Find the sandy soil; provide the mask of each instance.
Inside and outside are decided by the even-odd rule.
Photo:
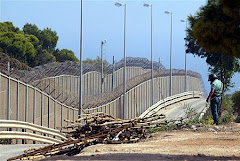
[[[70,157],[68,156],[60,156],[42,159],[45,160],[168,160],[191,160],[195,161],[210,160],[240,160],[240,124],[233,123],[226,125],[222,125],[215,127],[210,126],[208,127],[197,127],[197,130],[184,129],[176,131],[166,132],[160,132],[152,134],[150,137],[137,143],[131,144],[100,144],[91,146],[83,149],[81,153],[75,156]]]

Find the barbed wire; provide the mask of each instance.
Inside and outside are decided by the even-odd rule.
[[[66,104],[74,107],[78,107],[78,101],[79,97],[76,93],[63,92],[62,87],[55,84],[53,80],[50,80],[46,82],[41,82],[41,79],[51,77],[62,75],[68,75],[79,76],[80,70],[80,64],[76,62],[67,61],[62,63],[56,62],[50,63],[40,66],[33,68],[21,64],[20,62],[13,60],[5,55],[1,59],[5,61],[5,63],[0,63],[0,68],[1,72],[24,82],[32,85],[47,93],[56,99]],[[83,108],[94,107],[105,104],[113,100],[122,95],[123,91],[123,85],[121,84],[113,90],[102,94],[98,94],[90,96],[83,96]],[[139,58],[127,57],[126,62],[126,67],[140,67],[144,69],[151,69],[151,61],[145,58]],[[128,91],[129,90],[143,82],[151,79],[151,72],[148,72],[137,76],[127,81],[126,87]],[[154,68],[154,77],[158,77],[169,76],[170,71],[164,67],[161,63],[157,62],[153,62]],[[83,64],[83,74],[87,74],[85,73],[93,71],[101,72],[101,66],[100,62],[92,62],[87,64]],[[198,78],[201,82],[203,90],[205,90],[201,75],[198,73],[191,71],[187,71],[187,76],[192,76]],[[184,70],[173,69],[173,76],[185,76],[185,70]],[[113,64],[104,67],[104,74],[111,74],[113,70]],[[115,71],[123,67],[124,63],[123,59],[115,64]],[[6,63],[8,61],[10,61],[10,70]],[[54,87],[56,88],[49,88]]]

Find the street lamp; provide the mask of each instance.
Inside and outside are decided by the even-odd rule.
[[[82,21],[83,19],[83,0],[81,0],[81,18],[80,33],[80,74],[79,78],[80,76],[79,83],[79,105],[78,118],[82,117],[81,116],[82,100],[82,72],[83,74],[82,69],[83,71],[82,66],[82,54],[83,56],[82,50],[83,52],[82,47],[82,35],[83,31],[82,33],[83,27]]]
[[[103,93],[103,87],[104,79],[103,66],[103,46],[106,42],[106,40],[102,40],[104,41],[101,41],[101,93]]]
[[[122,3],[115,2],[117,3],[114,4],[118,7],[124,7],[124,61],[123,76],[123,119],[127,118],[126,117],[126,7],[127,9],[126,4]]]
[[[186,37],[187,39],[187,20],[181,20],[181,22],[185,22],[186,24],[186,31],[185,44],[185,86],[184,90],[186,93],[188,89],[187,88],[187,52],[186,51],[187,47],[186,46],[187,42]]]
[[[153,20],[152,16],[153,18],[152,14],[153,8],[152,4],[145,4],[142,6],[146,7],[150,7],[151,9],[151,105],[153,105],[154,101],[154,87],[153,87],[154,85],[153,82],[154,84],[153,80],[154,76],[153,75]]]
[[[172,12],[166,11],[165,10],[165,14],[170,14],[171,16],[171,24],[170,39],[170,79],[169,92],[169,96],[172,96]]]

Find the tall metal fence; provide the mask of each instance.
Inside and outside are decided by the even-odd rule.
[[[133,118],[138,116],[142,113],[148,108],[152,105],[151,102],[151,80],[148,80],[129,90],[126,94],[126,100],[127,104],[126,109],[127,112],[126,117],[128,119]],[[104,112],[112,115],[116,117],[123,118],[123,97],[121,94],[121,96],[110,102],[106,104],[94,107],[87,108],[84,110],[88,113],[100,112]],[[159,78],[154,78],[154,103],[155,103],[169,96],[169,77],[157,77]],[[172,80],[173,80],[173,95],[177,94],[185,92],[184,91],[184,76],[174,76]],[[202,92],[202,87],[200,82],[198,78],[192,77],[188,77],[189,91],[198,91]]]
[[[78,109],[73,108],[62,103],[55,99],[50,95],[43,92],[37,88],[10,77],[1,73],[0,74],[0,119],[13,120],[17,120],[24,121],[48,127],[53,128],[65,126],[68,124],[62,120],[66,119],[69,120],[73,120],[77,119]],[[138,116],[146,109],[150,106],[150,80],[148,80],[131,89],[127,93],[127,118],[130,118]],[[85,109],[85,111],[90,113],[95,112],[105,112],[114,116],[122,118],[123,114],[122,108],[123,106],[122,94],[121,96],[110,102],[104,105],[88,108]],[[156,102],[167,97],[168,95],[169,77],[160,77],[154,79],[154,102]],[[173,90],[175,94],[183,92],[184,88],[184,76],[173,76]],[[188,77],[189,90],[201,91],[201,84],[198,78],[194,77]]]
[[[77,119],[78,115],[79,83],[79,64],[75,62],[65,62],[63,63],[52,63],[41,66],[34,69],[24,67],[22,70],[13,69],[9,64],[0,66],[2,73],[0,71],[0,119],[15,120],[25,121],[52,128],[65,126],[69,123],[64,122],[64,119],[71,120]],[[123,62],[122,60],[117,63],[107,66],[104,73],[99,73],[99,64],[85,64],[83,79],[83,109],[87,112],[93,112],[100,111],[108,113],[118,117],[123,118]],[[150,97],[151,62],[143,58],[127,58],[126,79],[127,79],[126,90],[127,118],[139,116],[144,110],[151,106]],[[164,68],[160,63],[154,62],[154,103],[169,96],[168,90],[169,88],[169,70]],[[201,77],[197,72],[187,71],[188,76],[187,80],[188,87],[188,91],[202,91],[204,89]],[[173,94],[178,94],[184,92],[184,78],[185,70],[173,69]]]
[[[69,106],[74,107],[78,107],[79,91],[79,63],[67,61],[62,63],[56,62],[50,63],[30,69],[25,67],[21,70],[14,69],[20,65],[10,64],[11,68],[7,65],[0,67],[0,70],[7,75],[18,79],[43,91],[59,101]],[[123,91],[122,83],[123,81],[123,60],[119,61],[119,62],[111,64],[107,64],[103,66],[103,73],[101,73],[101,62],[90,62],[83,65],[83,76],[82,85],[83,83],[82,93],[83,107],[89,107],[91,101],[91,107],[95,106],[93,101],[101,104],[105,104],[115,99],[121,95]],[[127,63],[126,73],[126,77],[128,90],[141,83],[149,79],[151,68],[151,63],[148,59],[144,58],[139,58],[127,57],[126,63]],[[159,62],[154,62],[154,72],[158,71],[158,74],[154,77],[168,76],[170,71],[164,68],[164,66]],[[177,70],[173,70],[173,75],[177,76],[186,74],[184,70]],[[188,70],[188,76],[198,77],[201,81],[201,76],[197,73]]]
[[[83,96],[90,96],[108,92],[113,90],[117,87],[123,83],[123,68],[117,70],[112,74],[105,74],[103,78],[103,84],[102,82],[101,73],[97,72],[98,71],[93,71],[83,74],[83,90],[82,92]],[[49,93],[53,91],[54,97],[55,97],[61,93],[65,94],[66,95],[78,95],[79,93],[79,76],[67,75],[58,75],[60,76],[49,77],[34,81],[33,84],[34,84],[41,89],[43,89]],[[141,67],[127,67],[126,70],[126,80],[129,80],[137,76],[141,75],[150,71],[150,69],[145,69]],[[62,89],[57,92],[52,90],[56,88],[60,89]]]
[[[1,73],[0,74],[0,119],[5,120],[18,120],[32,123],[47,127],[54,128],[65,126],[68,125],[64,121],[64,119],[74,120],[79,117],[77,115],[78,113],[78,109],[73,108],[62,103],[58,101],[49,95],[38,89],[37,88],[15,79]]]

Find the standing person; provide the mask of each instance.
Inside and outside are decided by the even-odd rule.
[[[206,102],[209,102],[210,99],[210,106],[212,115],[214,122],[214,124],[218,125],[219,124],[218,120],[219,122],[219,115],[218,115],[220,111],[221,102],[221,98],[223,90],[223,83],[219,80],[218,79],[216,75],[214,74],[210,74],[208,78],[208,81],[210,81],[211,89],[211,91],[210,91],[208,96]]]

